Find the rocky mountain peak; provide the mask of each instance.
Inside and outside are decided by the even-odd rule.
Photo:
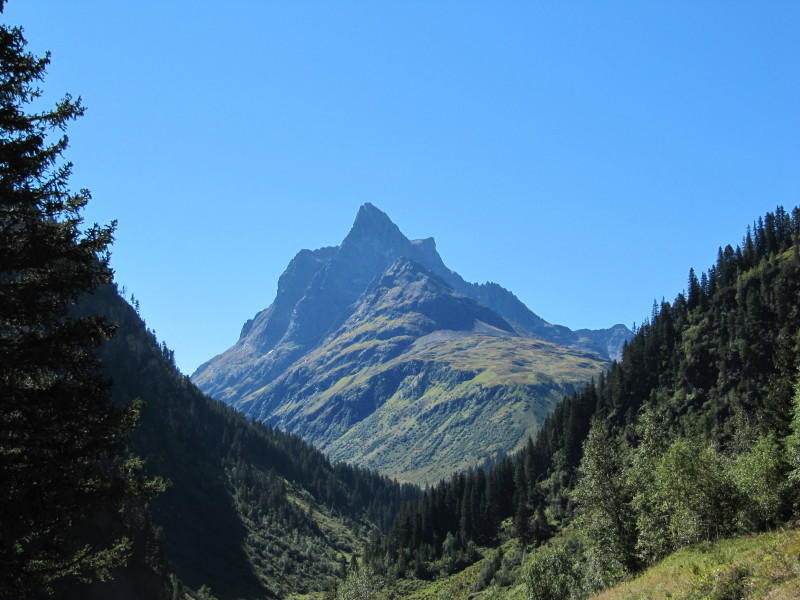
[[[239,341],[229,350],[201,365],[192,378],[205,391],[220,400],[235,403],[274,380],[293,363],[314,350],[351,318],[359,305],[399,319],[404,310],[422,314],[440,328],[457,330],[471,330],[477,320],[503,331],[556,343],[566,347],[596,352],[603,357],[615,357],[630,334],[627,330],[573,331],[565,327],[550,324],[527,308],[513,293],[498,285],[468,283],[443,263],[432,237],[410,241],[385,213],[370,203],[364,203],[359,209],[350,231],[339,246],[299,251],[279,280],[277,294],[273,303],[243,325]],[[482,310],[465,302],[466,297]]]
[[[398,245],[405,245],[409,243],[408,239],[403,235],[395,223],[382,211],[370,203],[364,203],[359,209],[350,231],[341,244],[341,248],[345,249],[352,246],[360,246],[366,243],[375,246],[394,247]]]

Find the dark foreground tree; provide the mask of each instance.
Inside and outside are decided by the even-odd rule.
[[[30,106],[42,95],[39,88],[50,56],[36,57],[26,51],[22,29],[0,24],[0,598],[33,598],[71,582],[107,578],[110,569],[124,561],[129,544],[125,538],[108,535],[137,485],[141,486],[141,462],[126,455],[126,438],[133,419],[132,411],[112,406],[108,384],[99,374],[94,349],[113,332],[113,326],[98,317],[76,317],[70,312],[77,299],[111,280],[107,248],[112,239],[113,225],[82,228],[81,212],[90,197],[86,189],[74,194],[67,188],[71,165],[60,158],[67,146],[65,124],[84,113],[80,101],[66,96],[51,109],[35,111]]]

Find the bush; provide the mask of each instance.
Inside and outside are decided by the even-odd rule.
[[[758,439],[750,450],[737,456],[730,467],[730,475],[739,493],[741,500],[737,516],[739,527],[745,531],[761,530],[778,522],[783,514],[784,497],[787,489],[786,480],[787,466],[783,458],[781,447],[773,434]]]
[[[736,565],[726,568],[717,569],[699,578],[687,596],[686,600],[744,600],[747,596],[747,587],[750,571],[745,567]]]
[[[585,596],[582,586],[582,554],[580,545],[574,538],[541,546],[533,552],[525,578],[526,595],[528,600],[576,600]]]

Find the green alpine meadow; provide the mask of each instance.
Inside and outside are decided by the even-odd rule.
[[[0,600],[800,600],[800,229],[796,5],[645,4],[393,3],[124,3],[0,0]],[[61,88],[86,87],[85,100]]]

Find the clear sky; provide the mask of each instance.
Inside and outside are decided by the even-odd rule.
[[[446,264],[470,281],[495,281],[512,290],[540,317],[574,328],[640,322],[656,297],[670,299],[684,288],[690,265],[703,270],[714,261],[718,245],[738,242],[747,223],[779,204],[790,207],[800,204],[800,2],[533,2],[393,2],[10,0],[2,20],[24,26],[32,51],[52,50],[53,61],[44,87],[52,99],[66,91],[82,96],[90,111],[69,129],[75,187],[90,187],[95,197],[86,217],[93,221],[120,220],[113,256],[117,280],[138,296],[146,322],[175,350],[178,364],[187,373],[234,342],[244,321],[272,301],[280,274],[297,250],[336,244],[344,237],[361,203],[369,201],[388,213],[410,238],[434,236]]]

